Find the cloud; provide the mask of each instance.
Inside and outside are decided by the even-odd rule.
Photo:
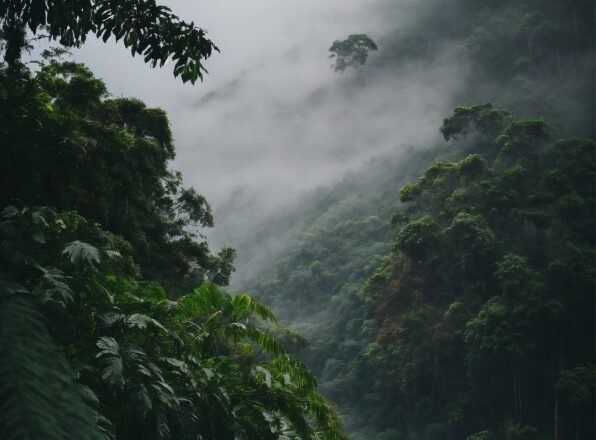
[[[353,33],[366,33],[380,43],[384,34],[407,22],[415,11],[413,1],[363,0],[354,3],[343,0],[260,1],[214,0],[198,2],[178,1],[167,2],[179,16],[205,28],[221,50],[205,63],[210,72],[204,83],[192,87],[174,79],[169,68],[151,69],[120,46],[90,40],[77,54],[106,82],[113,94],[139,97],[150,105],[162,107],[168,112],[174,133],[178,154],[174,167],[183,171],[186,183],[205,195],[215,209],[216,229],[206,232],[214,248],[227,243],[236,246],[270,216],[290,209],[298,200],[300,193],[339,180],[346,172],[359,166],[369,158],[407,144],[431,144],[439,139],[437,128],[450,107],[450,98],[465,80],[465,68],[455,62],[448,46],[441,57],[430,63],[376,68],[375,57],[383,57],[382,45],[369,58],[370,65],[338,75],[330,68],[328,48],[335,39],[342,39]],[[239,270],[248,250],[240,249]]]

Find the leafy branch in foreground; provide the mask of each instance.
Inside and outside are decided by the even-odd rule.
[[[45,319],[36,308],[26,292],[4,284],[0,288],[0,409],[2,415],[0,419],[0,437],[7,440],[24,440],[45,439],[54,440],[99,439],[103,437],[95,418],[92,402],[86,401],[84,387],[74,382],[74,376],[63,355],[58,351],[45,325]]]
[[[187,23],[181,20],[166,6],[157,4],[154,0],[124,1],[98,0],[79,0],[75,1],[53,0],[22,1],[0,0],[0,23],[2,23],[2,36],[6,42],[5,59],[10,65],[19,61],[21,51],[26,44],[25,28],[36,34],[40,28],[47,33],[50,39],[59,41],[64,46],[78,46],[86,41],[88,34],[94,34],[105,42],[112,37],[117,41],[122,40],[125,46],[130,49],[132,55],[141,55],[152,67],[163,66],[170,57],[174,63],[173,73],[185,82],[189,81],[194,83],[207,72],[202,61],[211,56],[212,52],[219,50],[210,39],[206,38],[206,33],[203,29],[197,28],[193,22]]]
[[[74,438],[213,439],[346,439],[334,410],[317,391],[317,381],[302,363],[288,355],[280,342],[265,325],[276,326],[276,319],[269,309],[246,294],[230,296],[211,282],[206,282],[176,301],[170,300],[160,285],[142,281],[126,257],[126,248],[119,239],[72,213],[58,214],[47,208],[17,208],[10,206],[2,211],[0,222],[0,328],[2,335],[0,342],[0,393],[2,397],[0,428],[3,438],[50,439]]]

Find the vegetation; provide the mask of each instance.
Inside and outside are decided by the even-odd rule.
[[[8,439],[345,439],[341,425],[331,404],[317,392],[317,383],[309,369],[285,351],[284,342],[303,339],[279,325],[272,311],[243,292],[231,296],[218,286],[228,284],[235,252],[227,247],[213,255],[202,237],[201,228],[214,225],[209,204],[192,188],[183,187],[181,173],[168,169],[175,152],[166,114],[135,99],[110,98],[105,85],[80,63],[60,61],[63,48],[45,52],[33,71],[19,61],[21,50],[27,47],[24,30],[44,26],[49,36],[67,46],[81,43],[90,31],[107,40],[111,34],[151,62],[163,64],[170,55],[179,61],[173,72],[192,82],[202,74],[200,60],[209,54],[213,45],[191,24],[186,26],[165,8],[148,2],[0,2],[5,63],[0,65],[0,134],[2,141],[0,171],[0,437]]]
[[[63,60],[64,48],[49,50],[29,67],[21,61],[29,32],[67,47],[82,44],[88,34],[119,40],[155,67],[173,58],[175,75],[194,83],[205,71],[202,61],[217,49],[193,23],[186,23],[153,1],[0,1],[0,41],[5,59],[0,68],[0,433],[2,439],[345,439],[339,412],[353,439],[530,440],[594,438],[595,385],[594,284],[596,231],[594,113],[594,4],[585,0],[455,1],[430,0],[416,2],[416,18],[375,42],[365,34],[355,34],[330,46],[336,72],[366,64],[370,50],[380,50],[367,67],[346,78],[347,88],[365,85],[367,75],[400,74],[403,65],[425,66],[445,58],[469,66],[469,85],[455,97],[459,102],[494,102],[477,105],[457,105],[440,127],[445,143],[376,158],[331,188],[315,190],[291,219],[270,223],[290,226],[291,245],[275,256],[244,293],[231,295],[224,290],[234,270],[234,249],[210,250],[202,232],[214,222],[209,203],[195,189],[184,187],[181,174],[169,167],[176,153],[166,113],[135,99],[110,97],[105,85],[80,63]],[[283,320],[299,328],[311,342],[282,325]]]
[[[132,254],[143,276],[161,283],[173,296],[185,293],[205,279],[209,279],[220,285],[226,285],[233,268],[234,250],[226,248],[213,255],[204,240],[198,241],[202,227],[214,226],[211,210],[205,198],[192,189],[183,187],[180,173],[169,169],[168,162],[174,158],[175,152],[167,117],[161,109],[147,108],[143,102],[134,99],[109,97],[105,85],[82,64],[60,61],[50,51],[34,73],[23,67],[16,73],[6,70],[0,73],[3,87],[0,114],[3,121],[0,132],[5,143],[0,164],[0,200],[3,206],[16,203],[22,206],[50,206],[60,211],[76,210],[79,214],[127,240],[132,247]]]
[[[281,344],[264,326],[267,321],[276,326],[276,319],[269,310],[246,294],[228,295],[211,282],[206,282],[173,302],[159,285],[139,278],[123,240],[72,212],[59,214],[47,208],[18,208],[9,206],[3,210],[0,224],[1,262],[1,369],[0,390],[3,412],[0,418],[0,432],[5,439],[154,438],[222,438],[302,438],[344,439],[330,404],[316,391],[316,380],[301,363],[286,354]]]
[[[447,144],[427,147],[424,152],[408,152],[395,159],[379,158],[336,186],[313,193],[305,209],[293,223],[288,247],[252,283],[251,291],[309,337],[312,344],[299,354],[320,379],[323,392],[337,402],[352,439],[460,438],[592,438],[594,358],[593,347],[593,240],[594,82],[594,26],[591,2],[537,1],[476,2],[463,0],[448,3],[430,0],[412,5],[412,19],[379,39],[379,52],[348,86],[358,87],[392,72],[397,76],[414,66],[431,68],[439,61],[465,64],[467,84],[455,97],[454,111],[441,128]],[[561,392],[566,377],[572,376],[583,403]],[[528,284],[504,287],[500,277],[512,276],[517,267]],[[498,104],[458,105],[462,102],[489,102]],[[394,195],[401,188],[402,203]]]
[[[9,66],[14,66],[19,62],[22,50],[28,48],[25,31],[29,30],[35,34],[40,30],[45,33],[41,36],[53,40],[58,40],[61,45],[69,47],[78,46],[86,40],[88,34],[94,34],[105,42],[112,37],[117,41],[122,40],[133,56],[138,54],[154,67],[163,66],[170,57],[174,62],[174,76],[180,76],[184,82],[189,81],[193,83],[198,79],[202,79],[205,69],[201,60],[208,58],[217,47],[205,35],[205,31],[181,20],[166,6],[159,5],[153,0],[143,0],[132,2],[119,2],[104,0],[79,0],[71,2],[56,0],[19,1],[4,0],[0,2],[0,18],[5,47],[5,60]]]
[[[353,34],[343,41],[336,40],[329,49],[331,53],[330,58],[335,58],[335,64],[332,66],[336,72],[343,72],[347,68],[366,64],[368,56],[368,52],[372,50],[378,50],[377,46],[371,38],[364,34]]]
[[[380,51],[367,70],[378,67],[398,71],[399,67],[412,65],[431,66],[441,58],[447,65],[451,63],[468,67],[465,71],[457,72],[466,78],[466,85],[454,96],[453,107],[466,103],[489,102],[529,118],[539,115],[557,123],[559,127],[575,135],[593,137],[596,116],[593,102],[594,92],[594,45],[595,31],[592,2],[588,0],[513,0],[493,1],[455,0],[447,3],[442,0],[425,0],[411,5],[410,15],[414,17],[379,39]],[[403,10],[402,6],[387,7],[386,14],[397,14]]]
[[[581,402],[570,397],[577,390],[594,388],[594,187],[594,142],[586,139],[557,139],[544,121],[519,119],[487,105],[457,109],[441,128],[447,138],[463,133],[462,125],[475,127],[483,136],[461,161],[435,163],[419,179],[401,188],[400,199],[409,206],[395,219],[399,226],[392,253],[367,281],[362,292],[366,301],[373,302],[379,331],[365,354],[380,372],[378,392],[402,436],[418,433],[426,438],[474,438],[491,433],[496,438],[588,438],[592,437],[593,392],[583,393]],[[589,372],[562,394],[562,379],[579,371]],[[489,130],[482,122],[487,113],[493,114]]]
[[[336,187],[316,195],[317,209],[296,226],[297,243],[279,262],[274,273],[262,278],[253,291],[280,312],[282,317],[302,327],[313,343],[299,354],[322,380],[322,390],[340,405],[349,430],[358,438],[507,438],[591,438],[594,403],[594,192],[595,152],[593,139],[558,138],[555,130],[542,120],[524,120],[489,104],[456,108],[441,128],[450,148],[440,154],[453,159],[436,161],[412,183],[404,183],[431,154],[412,156],[396,165],[382,159]],[[380,190],[390,184],[401,186],[400,202],[389,203],[391,193]],[[391,219],[396,231],[391,250],[390,227],[373,214],[389,217],[388,211],[397,211]],[[386,175],[372,184],[370,175]]]

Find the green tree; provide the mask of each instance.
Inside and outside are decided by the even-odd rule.
[[[550,436],[591,435],[590,413],[594,403],[585,391],[591,382],[585,374],[593,364],[594,187],[588,183],[588,169],[595,172],[594,141],[587,139],[554,139],[554,131],[545,121],[517,118],[508,112],[486,105],[457,108],[441,128],[446,138],[467,135],[458,153],[465,158],[454,162],[437,162],[415,181],[402,187],[399,198],[407,205],[396,216],[395,249],[366,283],[362,295],[374,308],[379,330],[374,344],[364,353],[370,365],[385,372],[375,389],[390,406],[381,405],[379,410],[391,415],[399,432],[417,432],[433,438],[489,437],[541,439]],[[581,405],[569,397],[577,390]]]
[[[335,40],[329,50],[331,54],[329,58],[335,58],[335,64],[332,66],[336,72],[343,72],[347,68],[365,64],[367,60],[369,51],[379,49],[371,38],[364,34],[353,34],[344,40]]]
[[[6,147],[2,148],[0,168],[0,204],[46,205],[61,210],[76,210],[86,218],[123,237],[131,243],[135,258],[144,276],[162,283],[174,295],[185,293],[204,279],[210,279],[220,284],[227,284],[233,269],[234,251],[226,247],[217,253],[211,253],[206,242],[200,239],[200,228],[213,226],[211,208],[205,198],[194,190],[183,186],[181,174],[168,168],[175,155],[171,132],[166,114],[161,109],[149,108],[140,100],[110,97],[103,82],[81,64],[57,60],[50,52],[35,73],[25,70],[19,77],[0,69],[0,116],[3,121],[0,132]]]

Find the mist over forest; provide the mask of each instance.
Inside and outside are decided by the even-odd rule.
[[[0,0],[0,439],[148,439],[557,440],[594,438],[595,388],[595,101],[596,93],[594,3],[586,0],[419,0],[203,2]]]

